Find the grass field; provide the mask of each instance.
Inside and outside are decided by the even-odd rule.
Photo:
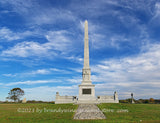
[[[100,109],[105,111],[104,114],[106,115],[107,119],[107,121],[116,123],[119,122],[125,123],[130,122],[151,122],[156,123],[154,122],[160,123],[160,104],[125,104],[120,103],[118,104],[101,104],[97,106],[100,108]],[[105,109],[107,110],[104,110]]]
[[[0,123],[20,123],[41,122],[46,123],[50,122],[55,123],[68,123],[77,122],[92,123],[111,122],[115,123],[119,122],[123,123],[132,122],[151,122],[156,123],[154,122],[160,123],[160,104],[120,104],[122,103],[116,104],[99,104],[98,107],[103,111],[107,118],[106,120],[84,120],[76,121],[78,120],[73,120],[73,117],[75,112],[78,107],[78,105],[66,104],[52,104],[42,103],[34,104],[30,103],[32,104],[0,104]]]

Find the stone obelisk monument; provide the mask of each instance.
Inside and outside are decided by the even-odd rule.
[[[98,98],[95,97],[95,85],[92,84],[91,77],[91,70],[89,64],[89,48],[88,31],[88,23],[89,22],[85,21],[84,38],[84,65],[82,71],[82,82],[79,86],[79,95],[78,99],[76,96],[61,96],[60,97],[59,92],[56,92],[55,104],[59,104],[72,103],[76,103],[80,104],[85,103],[85,104],[87,103],[91,104],[89,103],[119,103],[118,96],[117,92],[115,92],[113,96],[104,95],[102,96],[98,96]]]
[[[95,95],[95,85],[92,84],[91,79],[91,70],[89,66],[89,47],[88,32],[88,23],[86,19],[85,23],[84,38],[84,66],[82,70],[82,77],[83,79],[81,85],[79,85],[79,94],[78,103],[95,103],[96,100]]]

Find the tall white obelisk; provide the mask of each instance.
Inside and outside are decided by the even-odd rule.
[[[92,84],[91,79],[91,70],[89,66],[89,48],[88,33],[88,23],[86,19],[85,23],[84,38],[84,66],[82,72],[82,77],[83,79],[81,85],[79,85],[79,94],[78,103],[94,103],[95,99],[96,101],[95,94],[95,85]]]

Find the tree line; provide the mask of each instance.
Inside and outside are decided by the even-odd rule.
[[[142,104],[140,103],[147,104],[160,104],[160,99],[157,99],[151,98],[149,99],[139,99],[137,100],[133,99],[136,104]],[[132,101],[132,100],[130,97],[129,99],[119,100],[120,103],[131,103]]]
[[[20,102],[20,103],[23,101],[19,99],[23,96],[24,96],[25,93],[23,92],[25,91],[20,88],[14,88],[10,90],[8,94],[8,97],[5,98],[8,100],[13,100],[15,102]],[[148,104],[146,103],[151,104],[160,104],[160,99],[157,99],[152,98],[148,99],[139,99],[137,100],[133,99],[133,101],[137,104],[142,104],[140,103]],[[43,101],[28,100],[27,103],[54,103],[54,101],[49,102]],[[132,100],[130,97],[129,99],[119,100],[120,103],[131,103],[132,101]],[[4,102],[3,103],[7,102],[6,103],[9,101],[6,101]],[[1,101],[0,101],[1,103],[3,102]]]

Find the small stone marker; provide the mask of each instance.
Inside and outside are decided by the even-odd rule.
[[[134,104],[135,103],[133,97],[133,93],[131,93],[131,103]]]
[[[27,102],[25,97],[22,101],[22,103],[26,103]]]

